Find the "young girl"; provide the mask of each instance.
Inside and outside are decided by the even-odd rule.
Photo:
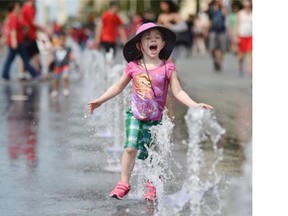
[[[153,23],[147,23],[140,26],[133,38],[126,43],[123,50],[124,58],[129,62],[121,78],[100,97],[88,103],[88,110],[91,115],[94,109],[98,107],[103,103],[121,93],[128,83],[132,80],[132,89],[131,108],[128,109],[126,120],[126,136],[125,149],[122,158],[121,169],[121,178],[109,196],[121,199],[129,192],[130,188],[129,182],[135,163],[137,152],[139,149],[138,159],[145,159],[149,156],[144,145],[150,146],[151,141],[150,126],[160,124],[165,104],[168,88],[170,86],[175,97],[181,102],[189,107],[199,106],[209,109],[214,109],[209,105],[195,102],[183,91],[178,81],[175,66],[171,61],[166,61],[169,57],[174,47],[176,36],[172,31],[164,27],[158,26]],[[151,182],[146,182],[147,191],[144,197],[146,200],[153,201],[156,197],[156,189]]]
[[[72,55],[71,48],[65,46],[65,40],[66,36],[64,32],[60,32],[58,35],[58,39],[56,43],[55,44],[53,52],[51,56],[50,57],[50,65],[53,61],[53,72],[54,76],[53,83],[53,89],[51,93],[51,97],[55,97],[58,95],[59,87],[60,89],[59,83],[61,78],[63,78],[63,95],[68,97],[69,93],[69,65],[70,61],[73,61],[73,57]]]

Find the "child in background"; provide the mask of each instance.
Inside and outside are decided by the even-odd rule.
[[[69,64],[72,59],[73,61],[73,57],[71,52],[71,48],[65,46],[66,36],[64,32],[62,31],[56,36],[58,40],[53,40],[54,44],[54,48],[51,57],[50,61],[50,65],[53,64],[53,90],[51,93],[51,97],[56,97],[58,94],[60,88],[59,84],[61,77],[63,80],[63,95],[68,97],[69,93]]]
[[[123,199],[125,195],[129,192],[131,187],[129,183],[132,171],[134,167],[138,149],[139,151],[138,159],[145,160],[148,156],[148,152],[145,145],[151,146],[151,138],[150,127],[161,123],[162,116],[165,105],[169,84],[175,97],[186,106],[191,107],[201,107],[209,109],[214,109],[209,105],[195,102],[182,89],[177,78],[176,69],[174,63],[167,60],[172,52],[176,38],[175,33],[168,29],[150,22],[141,25],[133,38],[125,44],[123,51],[124,57],[128,63],[121,78],[113,85],[100,97],[88,103],[88,111],[92,114],[93,110],[112,98],[121,93],[128,83],[132,80],[132,93],[131,108],[127,109],[126,124],[126,136],[125,149],[122,157],[121,170],[121,178],[109,196],[119,199]],[[151,181],[147,181],[146,185],[147,191],[143,199],[153,201],[156,197],[156,189]]]

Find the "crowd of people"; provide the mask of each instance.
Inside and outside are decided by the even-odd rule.
[[[39,25],[36,21],[36,9],[35,0],[27,0],[23,5],[18,1],[11,1],[7,9],[8,14],[1,27],[1,42],[7,44],[7,55],[2,68],[1,81],[3,83],[9,83],[11,80],[10,69],[17,55],[21,56],[19,63],[18,74],[17,76],[20,81],[32,80],[34,82],[38,82],[53,79],[53,89],[51,93],[52,98],[58,96],[59,85],[59,81],[63,79],[63,95],[68,96],[69,94],[69,69],[70,63],[74,61],[72,53],[70,48],[66,46],[66,41],[67,31],[61,26],[54,22],[50,28]],[[49,74],[42,74],[42,67],[44,67],[41,63],[40,56],[41,52],[48,52],[48,60]],[[69,32],[73,38],[73,33],[80,29],[75,26]],[[26,71],[28,71],[31,76],[27,75]]]
[[[13,2],[9,5],[7,18],[5,19],[3,27],[3,34],[6,38],[6,41],[8,49],[7,57],[4,63],[4,66],[2,72],[2,78],[5,82],[10,80],[10,68],[17,54],[19,54],[21,58],[21,62],[22,68],[19,70],[28,70],[32,78],[36,80],[40,78],[40,71],[31,65],[30,60],[36,59],[39,51],[36,41],[36,31],[39,30],[44,31],[44,28],[43,28],[35,22],[35,16],[36,14],[34,2],[33,0],[28,0],[22,7],[20,2]]]
[[[148,10],[144,11],[143,14],[137,14],[129,18],[129,22],[124,23],[119,14],[119,5],[117,1],[111,1],[108,10],[103,12],[100,17],[96,17],[92,14],[89,14],[85,23],[82,23],[76,20],[69,26],[62,26],[54,22],[45,27],[38,24],[36,20],[36,9],[35,0],[27,0],[23,5],[19,2],[15,1],[11,2],[6,19],[1,24],[1,33],[0,44],[6,43],[8,50],[7,55],[2,68],[2,82],[8,82],[11,80],[10,73],[10,68],[18,53],[22,59],[19,61],[18,80],[25,80],[29,78],[36,81],[43,80],[49,78],[54,78],[59,80],[62,75],[57,67],[53,68],[55,61],[59,63],[56,57],[59,56],[59,43],[68,36],[72,38],[79,46],[82,50],[87,49],[101,49],[105,52],[113,51],[114,57],[118,47],[122,48],[128,40],[133,36],[140,25],[148,22],[152,22],[172,30],[176,35],[176,41],[175,48],[172,53],[170,59],[175,62],[179,56],[179,47],[185,47],[189,57],[196,55],[211,55],[214,70],[219,72],[223,69],[224,56],[227,51],[237,55],[239,67],[238,68],[239,76],[243,76],[246,72],[252,75],[252,0],[233,1],[231,6],[224,5],[222,0],[212,0],[207,10],[198,13],[194,15],[190,14],[186,20],[181,17],[179,11],[179,6],[172,0],[159,0],[160,14],[154,14]],[[41,72],[42,67],[39,55],[39,49],[43,44],[47,46],[51,55],[49,65],[49,70],[51,73],[43,75]],[[67,89],[69,65],[69,61],[73,61],[73,57],[65,58],[66,64],[63,77],[66,88],[65,95],[69,94]],[[39,36],[39,31],[48,36],[48,41],[42,40]],[[62,48],[72,55],[71,50],[63,45]],[[247,59],[247,68],[244,68],[244,64],[245,56]],[[52,95],[56,96],[58,92],[54,88]],[[56,89],[57,84],[53,81]],[[31,75],[28,76],[26,71]]]

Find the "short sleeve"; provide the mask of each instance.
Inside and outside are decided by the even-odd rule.
[[[125,70],[124,70],[127,76],[131,77],[132,78],[133,71],[134,73],[135,71],[137,66],[135,62],[129,62],[125,68]]]
[[[176,72],[176,68],[174,63],[170,61],[168,61],[166,62],[167,76],[169,80],[171,75],[171,74],[175,72]]]

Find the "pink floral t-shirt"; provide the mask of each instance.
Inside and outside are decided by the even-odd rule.
[[[165,107],[166,99],[168,91],[170,77],[173,72],[176,72],[175,65],[170,61],[162,62],[159,66],[153,69],[148,69],[149,78],[145,69],[137,62],[129,62],[125,69],[125,73],[132,79],[132,88],[131,109],[134,117],[140,120],[146,121],[150,120],[155,121],[161,120],[163,111]]]

